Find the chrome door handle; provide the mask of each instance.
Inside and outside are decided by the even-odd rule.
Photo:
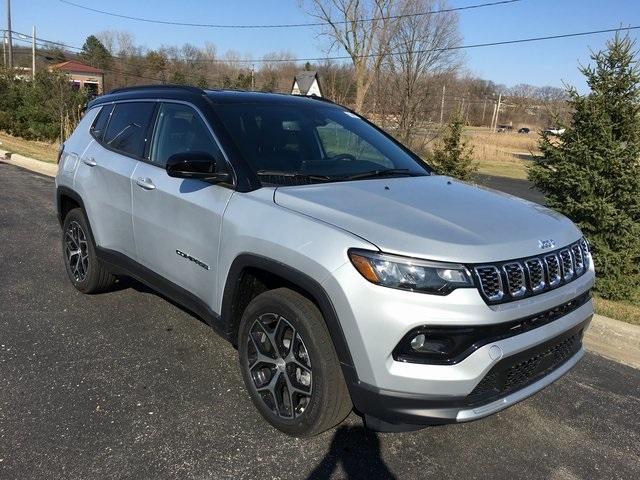
[[[141,177],[136,180],[137,185],[144,189],[149,190],[153,190],[156,188],[154,184],[151,179],[142,177]]]
[[[97,165],[97,163],[93,157],[83,157],[82,162],[91,167],[93,167]]]

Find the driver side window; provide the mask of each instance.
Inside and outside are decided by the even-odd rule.
[[[325,125],[317,127],[318,136],[326,154],[330,158],[341,156],[348,156],[360,161],[366,161],[378,164],[385,168],[393,168],[393,163],[374,147],[361,137],[336,122],[329,120]]]
[[[175,154],[191,152],[204,152],[216,158],[218,169],[224,168],[225,163],[221,152],[203,120],[195,110],[187,105],[175,103],[163,103],[160,107],[153,139],[150,160],[152,164],[164,169],[168,159]]]

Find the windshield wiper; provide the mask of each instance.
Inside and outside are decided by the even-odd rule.
[[[295,179],[301,180],[324,181],[332,181],[336,180],[336,177],[326,176],[328,175],[310,174],[306,174],[298,172],[285,171],[267,170],[261,170],[257,172],[257,176],[280,176]]]
[[[416,176],[420,176],[420,174],[404,168],[401,169],[397,168],[391,169],[385,169],[369,171],[351,175],[343,177],[344,180],[351,180],[369,178],[380,177],[390,175],[399,175]]]

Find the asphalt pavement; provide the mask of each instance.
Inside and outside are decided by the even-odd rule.
[[[114,292],[89,296],[78,293],[67,280],[61,256],[60,231],[55,215],[52,179],[0,163],[0,479],[162,479],[169,478],[210,479],[387,478],[410,479],[476,478],[541,479],[640,479],[640,371],[588,353],[573,371],[537,395],[501,413],[473,423],[435,427],[403,434],[377,434],[363,429],[360,418],[352,414],[342,426],[312,439],[292,439],[268,426],[253,407],[243,387],[235,351],[200,320],[133,281],[123,281]]]

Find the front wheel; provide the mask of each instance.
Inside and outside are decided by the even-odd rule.
[[[263,293],[252,300],[244,312],[239,329],[239,350],[240,364],[245,384],[255,406],[266,420],[275,427],[289,435],[302,437],[316,435],[340,423],[351,411],[352,405],[336,353],[322,316],[317,307],[305,297],[289,289],[281,288]]]

